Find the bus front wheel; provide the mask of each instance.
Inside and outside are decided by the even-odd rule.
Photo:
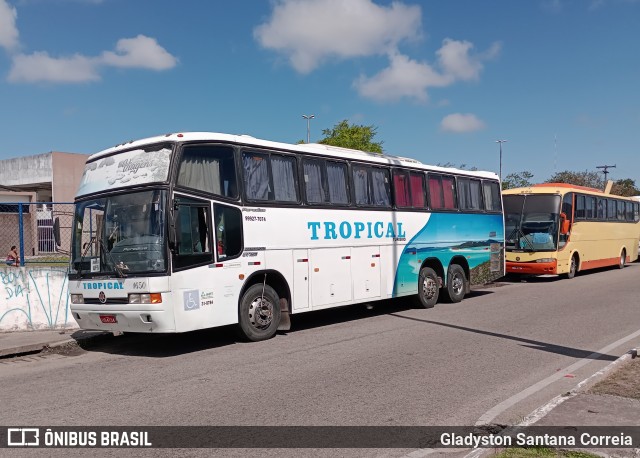
[[[239,327],[241,332],[241,336],[250,341],[261,341],[271,338],[275,334],[279,324],[281,316],[281,311],[279,305],[279,298],[276,292],[270,286],[259,283],[249,287],[244,294],[239,305]]]
[[[577,272],[578,268],[578,259],[576,255],[574,254],[571,259],[570,264],[569,272],[565,274],[565,278],[570,279],[574,278]]]
[[[618,267],[620,268],[618,269],[622,269],[625,267],[626,263],[626,250],[623,249],[621,254]]]
[[[418,290],[418,296],[420,305],[424,308],[433,308],[437,302],[439,294],[439,285],[437,273],[431,268],[425,267],[420,270]]]

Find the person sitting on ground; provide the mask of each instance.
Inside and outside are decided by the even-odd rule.
[[[6,262],[7,266],[19,266],[19,261],[20,263],[19,257],[16,246],[15,245],[11,247],[11,248],[7,255]]]

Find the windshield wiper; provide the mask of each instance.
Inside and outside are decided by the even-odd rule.
[[[103,242],[96,237],[92,237],[88,243],[83,253],[81,254],[80,261],[78,268],[78,273],[80,280],[82,277],[82,262],[85,257],[87,252],[94,242],[96,242],[100,248],[106,255],[120,278],[124,278],[127,276],[124,272],[124,270],[129,270],[128,266],[127,266],[121,261],[120,265],[116,264],[111,254],[107,249]]]
[[[83,253],[82,253],[80,257],[80,261],[78,267],[78,274],[80,280],[82,277],[82,266],[83,260],[95,239],[95,237],[92,237],[88,243],[87,243]]]
[[[121,262],[121,265],[116,264],[116,263],[112,256],[110,252],[107,248],[102,240],[96,239],[99,245],[108,258],[120,278],[126,277],[126,274],[122,271],[126,270],[124,269],[128,270],[128,267]]]

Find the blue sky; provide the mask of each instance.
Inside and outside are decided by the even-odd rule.
[[[57,151],[93,153],[127,140],[180,131],[207,131],[246,134],[265,139],[293,143],[306,138],[305,114],[312,114],[311,141],[321,139],[322,131],[345,119],[352,123],[378,126],[377,137],[387,153],[411,157],[430,164],[463,164],[497,172],[499,167],[498,139],[507,139],[503,146],[503,175],[524,170],[534,172],[534,181],[543,181],[559,170],[593,170],[600,165],[617,165],[609,177],[640,179],[638,140],[640,129],[640,0],[449,0],[445,1],[319,0],[232,1],[170,0],[0,0],[0,159]]]

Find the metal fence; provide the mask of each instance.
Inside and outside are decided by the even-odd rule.
[[[21,266],[36,264],[68,264],[71,240],[73,215],[75,207],[73,203],[32,203],[0,202],[0,249],[5,251],[1,255],[5,261],[12,246],[16,246],[19,256]]]

